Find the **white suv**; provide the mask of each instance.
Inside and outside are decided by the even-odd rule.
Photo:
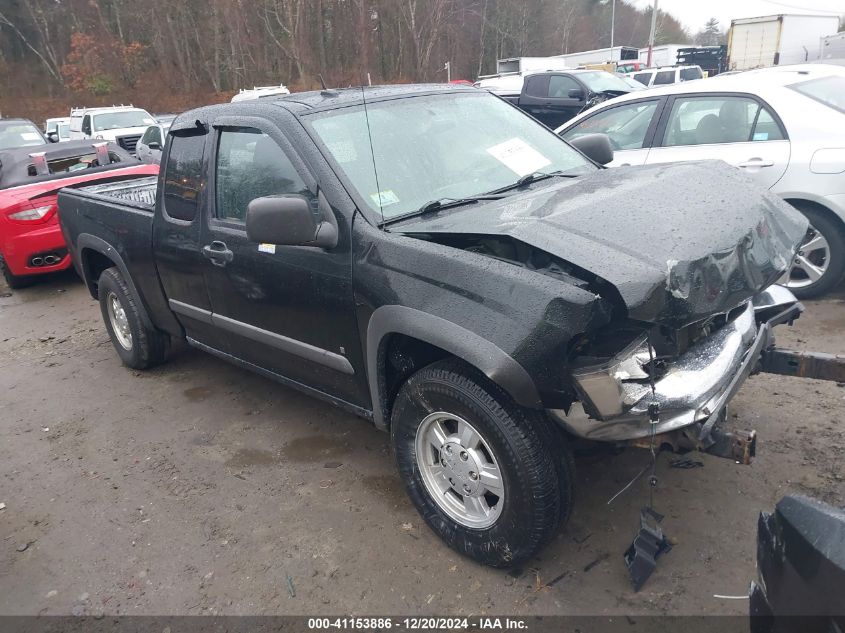
[[[70,139],[100,139],[113,141],[129,152],[134,155],[137,143],[146,129],[151,125],[157,124],[155,118],[144,109],[134,107],[130,105],[92,108],[75,108],[71,110],[70,123]]]
[[[649,87],[674,84],[703,78],[704,74],[700,66],[696,65],[689,65],[687,66],[679,66],[651,68],[624,74],[647,87]]]

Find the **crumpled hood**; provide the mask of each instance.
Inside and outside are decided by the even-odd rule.
[[[807,222],[802,215],[734,168],[720,161],[695,162],[600,170],[589,176],[558,181],[530,192],[514,194],[500,201],[450,209],[395,225],[392,230],[408,234],[463,234],[507,236],[547,252],[606,280],[618,290],[631,318],[678,327],[733,308],[772,283],[786,270],[797,245],[806,233]]]

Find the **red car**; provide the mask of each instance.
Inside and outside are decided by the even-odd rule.
[[[137,175],[157,175],[159,166],[142,164],[116,144],[98,141],[85,140],[0,150],[0,268],[9,287],[20,288],[30,284],[40,275],[64,270],[72,265],[58,221],[56,201],[58,189]]]

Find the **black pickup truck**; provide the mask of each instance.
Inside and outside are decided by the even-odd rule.
[[[511,566],[534,554],[568,516],[573,502],[572,438],[700,451],[748,461],[755,439],[726,428],[726,404],[772,346],[771,326],[797,318],[801,307],[787,290],[771,284],[784,272],[807,228],[802,215],[728,166],[717,162],[606,170],[543,126],[482,89],[438,86],[395,86],[302,93],[266,100],[203,107],[180,115],[170,129],[159,176],[59,192],[60,222],[75,264],[100,306],[107,330],[123,363],[138,370],[164,361],[174,338],[349,410],[388,431],[409,496],[431,528],[456,549],[490,565]],[[598,158],[601,138],[582,146]]]
[[[503,75],[482,80],[477,85],[490,91],[523,110],[554,130],[580,113],[602,102],[627,93],[644,89],[639,83],[622,76],[602,70],[574,69],[572,70],[545,71],[527,75],[521,83],[516,76]]]

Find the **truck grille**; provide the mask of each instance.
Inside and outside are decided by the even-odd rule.
[[[117,143],[124,149],[134,155],[137,143],[140,139],[141,135],[128,135],[126,136],[120,136],[116,138]]]

